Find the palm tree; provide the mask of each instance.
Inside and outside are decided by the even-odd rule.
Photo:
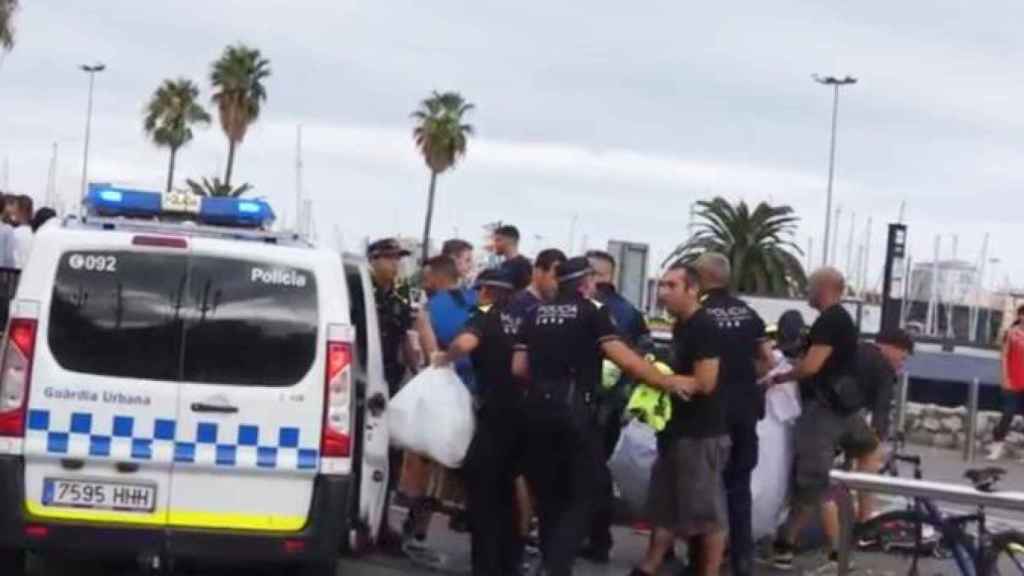
[[[263,81],[271,75],[270,62],[257,50],[241,44],[227,47],[220,59],[213,63],[210,79],[216,91],[212,98],[218,108],[221,126],[229,142],[228,158],[224,180],[224,184],[230,188],[236,148],[243,140],[249,126],[258,119],[262,104],[268,97]]]
[[[179,149],[190,142],[193,138],[192,125],[209,124],[211,117],[198,101],[199,89],[192,81],[183,78],[175,80],[165,80],[155,92],[147,105],[144,123],[145,130],[156,145],[170,149],[170,156],[166,188],[167,193],[171,191],[173,185],[176,159]]]
[[[713,199],[698,202],[696,230],[686,242],[680,245],[670,254],[664,263],[692,261],[704,252],[713,251],[727,255],[732,265],[732,289],[743,293],[788,296],[803,291],[806,286],[806,274],[798,257],[803,251],[792,241],[799,218],[789,206],[772,206],[762,201],[752,211],[744,201],[734,205],[720,196]]]
[[[189,179],[185,180],[189,190],[194,195],[206,197],[227,197],[236,198],[246,193],[252,188],[251,184],[246,183],[234,188],[220,181],[219,177],[213,177],[211,180],[204,177],[199,181]]]
[[[13,23],[14,13],[18,10],[19,6],[18,0],[0,0],[0,50],[9,51],[13,49],[15,37]]]
[[[465,155],[469,136],[473,135],[474,129],[471,125],[463,123],[463,116],[475,106],[467,102],[462,95],[456,92],[441,93],[434,91],[431,96],[422,102],[419,109],[411,115],[417,122],[413,132],[415,142],[431,173],[428,197],[428,203],[423,234],[422,255],[424,262],[428,256],[428,246],[432,222],[437,176],[453,167],[459,159]]]

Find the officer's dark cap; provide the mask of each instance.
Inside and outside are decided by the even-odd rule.
[[[573,257],[558,267],[557,277],[559,283],[563,283],[568,282],[582,278],[589,274],[593,274],[594,271],[586,257]]]
[[[400,243],[395,238],[384,238],[370,243],[367,249],[367,256],[371,259],[383,257],[405,257],[411,255],[410,251],[402,247]]]
[[[515,285],[509,273],[499,268],[491,268],[485,270],[478,275],[474,287],[478,289],[485,286],[512,291],[515,289]]]
[[[904,330],[896,328],[887,330],[882,332],[877,336],[876,341],[879,344],[888,345],[906,352],[913,355],[914,349],[914,342],[912,336]]]

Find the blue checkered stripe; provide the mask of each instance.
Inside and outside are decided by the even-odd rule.
[[[27,451],[73,457],[89,457],[161,462],[245,468],[305,470],[317,470],[320,450],[301,444],[317,441],[313,438],[303,438],[300,429],[295,427],[263,427],[246,424],[226,426],[216,422],[198,422],[193,430],[180,430],[176,420],[159,418],[145,421],[126,415],[115,415],[101,423],[92,413],[72,412],[66,426],[56,422],[55,415],[48,410],[29,410],[26,438]]]

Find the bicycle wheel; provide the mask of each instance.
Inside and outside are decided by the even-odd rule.
[[[1017,576],[1024,575],[1024,533],[1013,531],[993,535],[986,554],[985,571],[981,576]]]
[[[959,574],[957,556],[973,565],[964,550],[952,550],[943,539],[943,527],[932,522],[928,516],[916,510],[901,510],[884,513],[858,526],[855,532],[856,543],[860,549],[857,564],[872,568],[876,565],[886,572],[911,575],[926,574]],[[918,529],[922,534],[918,538]]]

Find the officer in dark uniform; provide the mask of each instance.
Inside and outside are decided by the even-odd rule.
[[[604,491],[595,480],[603,477],[603,453],[594,400],[600,382],[602,358],[607,357],[628,375],[678,394],[684,394],[690,384],[687,378],[664,375],[632,351],[620,338],[606,308],[599,308],[586,297],[594,292],[594,273],[586,258],[572,258],[558,269],[559,292],[554,301],[541,304],[529,317],[518,334],[513,363],[513,375],[528,382],[525,403],[526,475],[537,501],[544,569],[552,576],[570,575],[578,548],[587,532],[595,501]]]
[[[367,254],[370,265],[379,325],[385,376],[392,396],[396,394],[405,376],[407,369],[402,357],[408,332],[413,329],[414,323],[413,309],[408,296],[400,293],[397,286],[399,267],[401,259],[412,254],[391,237],[372,242],[368,247]]]
[[[516,324],[507,312],[507,303],[514,289],[513,278],[504,271],[490,268],[479,275],[476,284],[479,294],[478,308],[446,352],[434,355],[434,365],[448,365],[462,357],[470,355],[478,389],[479,406],[476,432],[463,468],[470,520],[473,574],[481,576],[515,576],[519,575],[522,552],[522,539],[517,525],[515,485],[522,445],[522,392],[511,376],[511,361]]]
[[[381,343],[381,348],[385,377],[392,397],[398,392],[410,367],[415,368],[414,356],[408,333],[414,329],[418,332],[424,352],[430,354],[435,348],[433,333],[421,316],[416,314],[407,293],[403,293],[397,283],[400,261],[411,254],[392,238],[383,238],[368,245],[367,252],[374,292]],[[397,487],[402,467],[402,452],[392,449],[389,453],[389,465],[390,469],[388,495]],[[402,539],[388,526],[384,526],[380,540],[385,548],[399,548]],[[407,522],[407,528],[412,529],[412,522]]]
[[[730,293],[731,266],[727,256],[709,251],[697,259],[695,266],[700,278],[703,308],[715,323],[719,333],[722,352],[719,365],[719,381],[724,397],[728,430],[731,443],[730,455],[723,476],[727,497],[729,524],[729,554],[732,573],[736,576],[748,576],[753,573],[754,549],[752,530],[752,503],[751,478],[758,461],[758,438],[755,425],[764,416],[765,408],[764,392],[757,383],[759,377],[767,372],[774,362],[764,323],[757,313],[743,301]]]

